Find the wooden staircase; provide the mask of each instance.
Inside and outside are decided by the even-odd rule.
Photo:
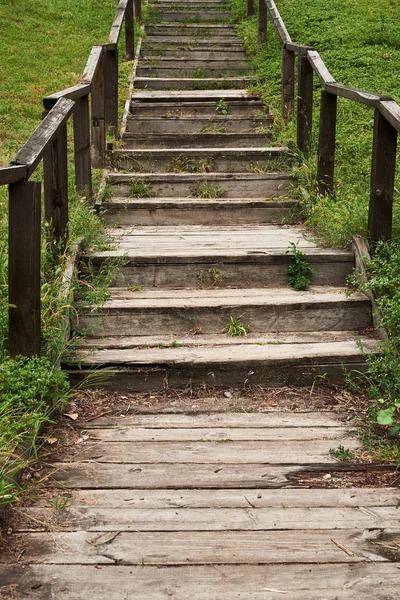
[[[94,368],[108,367],[115,389],[136,391],[189,386],[308,385],[320,377],[337,383],[343,380],[343,368],[359,371],[365,370],[364,352],[374,352],[378,342],[371,332],[372,319],[370,302],[362,295],[345,293],[345,282],[355,263],[351,250],[321,248],[304,236],[296,204],[290,197],[292,156],[287,149],[273,145],[272,118],[258,97],[246,90],[254,79],[247,57],[222,2],[186,0],[179,5],[166,1],[153,4],[159,20],[146,28],[123,139],[123,147],[112,152],[108,180],[110,195],[101,208],[112,230],[113,250],[92,253],[88,258],[96,270],[108,257],[125,257],[125,264],[115,275],[108,301],[98,308],[78,305],[75,330],[85,333],[78,345],[78,363],[67,366],[73,381],[80,379]],[[287,269],[292,260],[287,251],[291,242],[304,252],[313,270],[311,289],[301,293],[288,288]],[[228,336],[226,331],[232,318],[242,323],[248,335]]]

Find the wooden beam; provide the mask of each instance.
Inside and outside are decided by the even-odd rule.
[[[117,137],[118,129],[118,49],[111,51],[104,52],[104,91],[105,113],[105,125],[106,131],[110,132],[115,137]]]
[[[394,128],[385,118],[377,108],[375,111],[371,177],[370,202],[369,206],[368,229],[370,239],[374,243],[381,239],[390,241],[392,233],[393,201],[396,162],[397,132]]]
[[[334,95],[322,90],[321,94],[320,117],[318,157],[317,182],[319,194],[333,194],[336,135],[337,101],[337,97]]]
[[[71,100],[64,98],[60,98],[52,110],[46,116],[27,142],[11,162],[16,165],[26,165],[28,169],[28,177],[31,175],[42,158],[46,149],[59,134],[73,110],[75,103]]]
[[[84,96],[77,100],[73,116],[74,132],[74,146],[75,168],[75,179],[76,191],[78,195],[86,197],[88,203],[92,203],[92,188],[91,165],[90,128],[89,104],[89,100],[88,96]]]
[[[142,4],[141,0],[135,0],[134,5],[135,14],[135,18],[140,22],[142,21]]]
[[[102,58],[96,71],[96,74],[92,82],[91,106],[92,118],[92,138],[93,154],[92,165],[96,168],[101,168],[105,167],[106,149],[105,111],[104,69],[104,56],[102,53]]]
[[[291,38],[287,30],[283,20],[273,0],[265,0],[268,11],[271,17],[272,21],[276,28],[278,34],[283,44],[291,43]]]
[[[295,82],[295,55],[294,53],[283,48],[282,51],[282,115],[284,119],[290,118],[294,113]]]
[[[314,51],[315,50],[307,51],[307,57],[315,73],[319,79],[323,87],[324,86],[329,83],[336,83],[333,77],[328,70],[318,52]]]
[[[63,90],[48,96],[43,99],[43,105],[46,111],[50,111],[60,98],[67,98],[71,100],[75,101],[84,96],[90,95],[90,84],[86,83],[80,83],[72,87]]]
[[[68,168],[67,145],[67,130],[65,125],[55,140],[46,149],[44,156],[44,184],[45,218],[47,223],[49,223],[49,238],[54,250],[58,249],[59,244],[65,245],[67,236],[68,218]]]
[[[0,185],[5,185],[17,182],[28,178],[28,170],[27,166],[23,165],[8,165],[10,166],[0,167]]]
[[[324,87],[328,92],[351,100],[355,102],[376,108],[378,108],[381,101],[389,101],[393,99],[391,97],[366,91],[356,88],[339,84],[335,82],[328,82]]]
[[[247,0],[246,5],[246,16],[249,17],[253,15],[254,13],[254,0]]]
[[[298,58],[298,98],[297,121],[297,143],[299,150],[307,156],[310,152],[311,148],[312,132],[313,87],[313,71],[311,66],[307,59],[307,55],[300,54]]]
[[[113,43],[118,44],[118,43],[122,28],[122,24],[125,16],[125,12],[127,5],[127,3],[132,0],[120,0],[116,12],[109,36],[109,43]]]
[[[9,185],[9,231],[8,266],[9,302],[9,351],[11,358],[21,355],[27,356],[40,355],[41,336],[40,293],[41,220],[41,182],[22,181]]]
[[[87,61],[82,78],[81,83],[91,83],[96,76],[98,70],[102,61],[103,51],[103,46],[99,45],[93,46]]]
[[[258,46],[265,44],[267,40],[267,10],[265,0],[258,0]]]
[[[133,0],[129,0],[126,8],[125,17],[125,32],[126,48],[125,52],[126,56],[126,60],[133,60],[135,56],[134,29],[134,16],[140,20],[141,18],[141,0],[136,1],[134,6]]]

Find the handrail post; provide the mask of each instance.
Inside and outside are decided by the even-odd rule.
[[[41,339],[41,297],[40,293],[41,243],[41,182],[22,181],[9,185],[9,230],[8,253],[8,286],[9,308],[9,353],[11,358],[21,355],[28,356],[40,355]]]
[[[336,137],[337,101],[337,95],[322,90],[321,95],[319,136],[318,157],[317,180],[318,190],[321,195],[327,194],[332,195],[333,191],[334,179],[335,153]]]
[[[67,238],[68,222],[68,167],[67,144],[67,127],[65,123],[60,129],[58,134],[54,141],[46,147],[43,157],[44,177],[44,191],[45,217],[46,221],[49,225],[49,238],[54,252],[59,247],[60,241],[65,248]]]
[[[254,0],[247,0],[246,9],[246,16],[248,17],[253,16],[254,12]]]
[[[118,129],[118,48],[114,50],[107,50],[104,54],[104,91],[105,113],[105,129],[115,137],[117,137]]]
[[[89,204],[92,202],[92,188],[91,165],[90,132],[89,99],[88,95],[85,95],[75,101],[73,117],[74,137],[75,178],[76,191],[78,195],[84,196]]]
[[[298,60],[298,95],[297,118],[297,144],[299,149],[305,156],[309,155],[311,149],[312,129],[313,88],[313,71],[305,53],[299,53]]]
[[[384,117],[377,108],[375,110],[371,178],[370,198],[368,222],[368,230],[370,239],[374,243],[381,239],[390,241],[392,233],[393,201],[394,191],[396,160],[397,136],[397,132],[391,124]]]
[[[135,1],[135,11],[134,8],[134,0],[128,0],[125,12],[125,28],[126,50],[126,60],[130,61],[134,59],[135,54],[134,33],[134,19],[135,15],[138,19],[141,19],[141,1],[139,0]],[[139,4],[139,10],[137,9]]]
[[[140,0],[135,0],[135,5],[134,3],[135,9],[135,15],[136,19],[140,22],[142,21],[142,1]]]
[[[106,148],[105,119],[104,68],[104,52],[94,79],[92,82],[91,104],[92,112],[92,134],[93,156],[92,163],[94,168],[105,168]]]
[[[294,113],[295,82],[295,53],[284,48],[282,50],[282,116],[285,120],[291,117]]]
[[[264,0],[258,0],[258,46],[265,44],[267,40],[267,8]]]

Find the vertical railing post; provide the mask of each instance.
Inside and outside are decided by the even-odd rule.
[[[103,54],[100,63],[93,81],[92,80],[91,98],[92,120],[92,138],[93,152],[92,163],[95,168],[105,168],[106,148],[105,112],[104,76],[104,52]]]
[[[253,15],[254,13],[254,0],[247,0],[246,9],[246,16],[249,17]]]
[[[317,179],[318,190],[321,195],[327,194],[332,195],[333,191],[336,136],[337,102],[337,96],[323,90],[321,93],[320,116],[319,137],[318,156]]]
[[[135,2],[135,11],[134,8],[134,4],[133,0],[128,0],[125,12],[125,28],[126,50],[126,60],[133,60],[135,55],[134,40],[134,19],[135,15],[138,19],[141,19],[141,4],[140,0]],[[139,11],[137,5],[139,3]]]
[[[76,191],[78,195],[84,196],[89,204],[92,200],[92,188],[91,165],[90,130],[89,101],[88,95],[85,95],[75,101],[75,105],[73,115],[74,137],[75,178]]]
[[[8,252],[9,328],[9,353],[11,358],[21,355],[28,356],[40,355],[41,337],[41,304],[40,300],[41,236],[41,182],[22,181],[9,185],[9,229]]]
[[[115,137],[117,137],[118,127],[118,49],[116,48],[113,50],[106,50],[104,54],[104,92],[105,114],[105,129]]]
[[[258,0],[258,46],[265,44],[267,40],[267,10],[265,0]]]
[[[306,156],[310,153],[311,148],[312,130],[313,85],[313,71],[305,53],[299,53],[298,58],[298,95],[297,118],[297,144],[300,151]]]
[[[381,239],[390,241],[392,233],[393,201],[396,163],[397,132],[391,124],[385,119],[377,108],[375,110],[371,178],[370,198],[368,224],[368,230],[370,239],[374,243]]]
[[[295,56],[294,52],[286,50],[284,47],[282,50],[282,116],[285,120],[291,117],[294,113],[295,82]]]
[[[67,239],[68,221],[68,167],[67,144],[67,127],[65,123],[60,129],[57,136],[46,148],[43,156],[44,178],[44,191],[45,217],[46,221],[49,225],[49,238],[54,251],[59,247],[60,241],[64,247]]]
[[[135,17],[140,23],[142,20],[142,0],[135,0],[134,6],[135,8]]]

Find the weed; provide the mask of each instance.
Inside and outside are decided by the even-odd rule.
[[[222,98],[216,102],[216,112],[221,115],[225,116],[229,114],[229,107],[227,103],[224,98]]]
[[[115,272],[123,267],[126,263],[126,257],[106,257],[98,268],[94,266],[90,259],[87,262],[82,273],[76,283],[75,290],[75,297],[84,306],[98,307],[110,298],[110,293],[109,288],[115,276]]]
[[[171,172],[179,172],[186,171],[192,173],[198,173],[207,172],[211,171],[213,167],[215,162],[213,157],[206,157],[202,159],[198,160],[192,159],[187,156],[183,155],[178,155],[171,160],[170,167]]]
[[[128,290],[132,292],[141,292],[143,291],[141,286],[136,284],[134,285],[128,286]]]
[[[199,67],[195,69],[192,76],[194,77],[192,78],[204,78],[206,77],[206,73],[204,68]]]
[[[58,497],[53,499],[49,499],[48,498],[47,503],[56,510],[59,511],[64,510],[68,507],[69,503],[69,499],[65,496],[60,496]]]
[[[143,198],[151,196],[151,183],[146,179],[130,179],[130,192],[129,196],[133,198]]]
[[[171,343],[171,347],[173,348],[177,348],[181,346],[180,345],[176,340],[173,340]]]
[[[346,449],[341,445],[339,445],[338,448],[330,448],[329,453],[332,457],[336,458],[342,462],[349,462],[353,459],[353,454],[350,449]]]
[[[215,268],[211,268],[213,269],[209,269],[209,274],[211,275],[212,281],[212,287],[219,285],[221,282],[222,278],[221,274],[219,270]]]
[[[306,258],[304,253],[297,249],[297,244],[291,241],[289,249],[285,252],[291,255],[292,264],[288,266],[289,285],[294,289],[299,291],[308,289],[311,279],[312,273],[312,269]]]
[[[200,133],[205,134],[217,134],[226,133],[226,127],[223,125],[213,124],[209,124],[211,125],[205,125],[200,129]]]
[[[100,186],[98,194],[98,198],[101,202],[105,202],[109,201],[112,197],[113,194],[111,186],[108,184],[103,182]]]
[[[223,333],[229,336],[233,337],[246,336],[247,332],[245,325],[241,322],[240,318],[234,318],[231,314],[229,324],[224,328]]]
[[[197,277],[198,287],[201,289],[203,289],[205,284],[205,278],[204,271],[202,270],[200,270]]]
[[[191,189],[193,196],[206,199],[215,198],[222,198],[225,194],[225,190],[218,185],[206,182],[198,181],[193,185]]]

